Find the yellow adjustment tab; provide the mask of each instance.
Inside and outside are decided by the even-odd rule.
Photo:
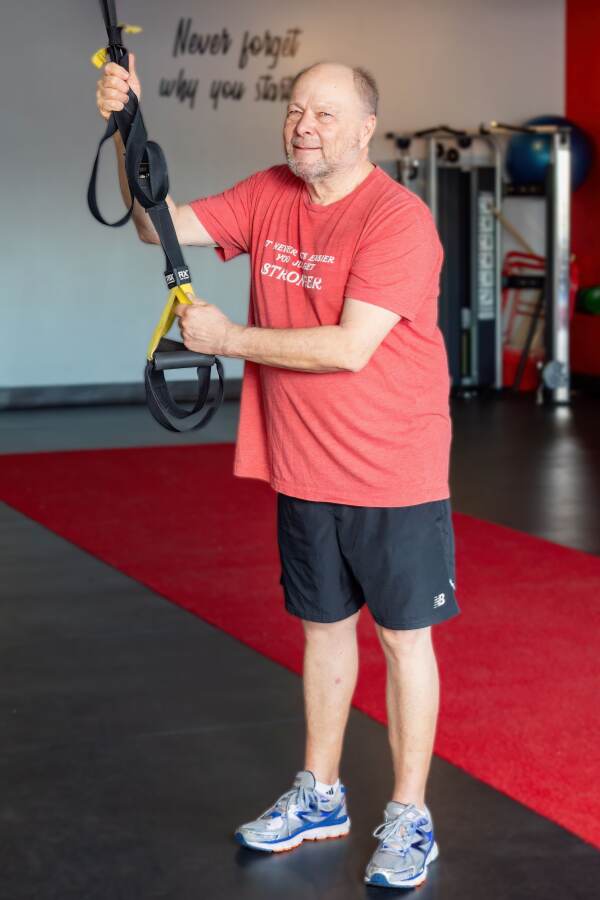
[[[179,292],[180,302],[185,303],[191,304],[195,296],[194,290],[190,282],[176,287],[174,290]]]
[[[175,319],[175,314],[172,308],[178,303],[187,304],[191,304],[194,292],[191,284],[185,284],[171,289],[165,306],[149,343],[146,357],[148,361],[151,361],[162,337],[166,336],[173,324]]]
[[[106,47],[102,47],[93,54],[90,58],[92,65],[99,69],[101,69],[109,60],[109,55]],[[125,34],[138,34],[143,31],[142,26],[123,24],[120,26]]]
[[[109,58],[106,47],[101,48],[92,55],[90,59],[92,64],[97,68],[100,69],[107,63]]]

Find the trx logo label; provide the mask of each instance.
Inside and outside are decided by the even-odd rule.
[[[190,280],[189,272],[189,268],[183,268],[176,271],[177,280],[175,276],[172,272],[165,273],[165,277],[167,286],[171,287],[178,283],[186,282]]]
[[[444,605],[446,601],[445,593],[440,593],[434,597],[433,605],[434,609],[440,607]]]

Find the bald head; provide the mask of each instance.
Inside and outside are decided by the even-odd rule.
[[[291,87],[292,95],[299,81],[307,75],[312,73],[324,79],[331,79],[339,86],[344,87],[356,95],[357,99],[366,115],[377,115],[379,92],[375,79],[367,70],[361,67],[352,67],[336,63],[322,62],[311,65],[300,71],[295,77]]]

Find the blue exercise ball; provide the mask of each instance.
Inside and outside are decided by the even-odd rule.
[[[506,160],[506,166],[512,182],[517,185],[532,184],[541,184],[545,182],[546,171],[551,160],[552,137],[545,134],[513,134],[508,144]],[[571,130],[571,185],[573,190],[577,189],[585,180],[590,170],[593,158],[593,144],[585,132],[569,119],[558,116],[539,116],[526,122],[525,125],[548,125],[569,126]]]

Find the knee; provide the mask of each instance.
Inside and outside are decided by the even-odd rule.
[[[384,628],[380,626],[376,626],[377,633],[386,657],[398,660],[402,660],[423,652],[427,652],[432,648],[431,637],[431,627],[406,630],[397,630]]]
[[[342,641],[355,638],[359,613],[356,613],[351,616],[343,620],[337,622],[327,623],[304,621],[303,624],[306,641],[333,642]]]

